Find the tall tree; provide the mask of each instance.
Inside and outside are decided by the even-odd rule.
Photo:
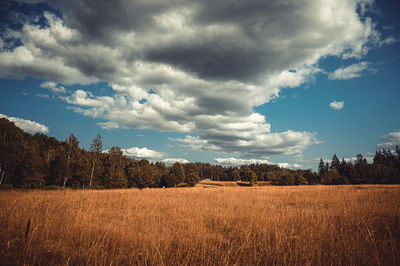
[[[189,186],[193,186],[192,187],[196,185],[200,180],[198,172],[190,172],[187,176],[186,174],[185,184],[186,182]]]
[[[231,174],[232,175],[232,179],[235,181],[241,180],[240,179],[240,172],[236,169],[234,169]]]
[[[250,183],[252,185],[256,183],[257,183],[257,176],[255,172],[249,168],[247,168],[247,167],[243,169],[242,174],[242,181],[246,181]]]
[[[177,162],[175,162],[172,166],[172,168],[171,169],[174,176],[174,185],[176,185],[185,181],[185,172],[183,167],[181,163]]]
[[[339,171],[340,166],[340,162],[337,156],[335,155],[337,154],[334,154],[331,162],[331,170],[335,169]]]
[[[108,152],[108,159],[107,157],[108,164],[106,168],[104,181],[105,183],[105,187],[110,188],[120,188],[127,187],[128,183],[128,181],[125,175],[124,168],[123,151],[118,147],[113,146]]]
[[[21,165],[23,162],[22,160],[24,151],[22,143],[23,143],[26,135],[20,128],[16,127],[14,123],[3,118],[0,118],[0,185],[7,183],[17,185],[17,180]]]
[[[73,165],[74,167],[78,156],[79,142],[76,137],[72,134],[71,134],[68,139],[65,143],[65,152],[66,162],[65,172],[63,176],[63,187],[65,187],[68,180],[72,178],[74,169],[73,170]]]
[[[319,163],[318,170],[318,175],[322,176],[323,175],[327,172],[326,169],[325,164],[322,158],[321,158]]]
[[[99,133],[93,140],[91,144],[90,145],[90,150],[92,158],[92,164],[90,178],[89,182],[89,186],[91,189],[93,182],[93,178],[95,170],[95,167],[99,157],[102,152],[102,143],[101,136]]]

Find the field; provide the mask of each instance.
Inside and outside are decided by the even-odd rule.
[[[256,264],[305,265],[400,265],[400,186],[384,186],[373,185],[367,186],[242,187],[196,187],[192,188],[108,190],[100,191],[78,190],[50,191],[0,191],[0,265],[23,264],[78,264],[117,265],[121,264],[166,265],[194,264],[199,265],[252,265]]]

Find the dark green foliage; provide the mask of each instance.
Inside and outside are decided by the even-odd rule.
[[[285,186],[290,185],[294,185],[295,183],[295,179],[294,175],[291,170],[284,169],[284,171],[282,171],[278,174],[273,175],[272,179],[271,177],[272,184],[277,185]]]
[[[340,162],[337,156],[335,155],[337,154],[334,154],[331,162],[331,167],[332,171],[334,169],[339,170],[340,168]]]
[[[397,151],[397,155],[393,154],[390,150],[387,151],[384,149],[376,152],[372,163],[368,163],[362,154],[357,155],[354,164],[347,162],[343,159],[339,164],[336,156],[334,155],[331,165],[331,169],[320,175],[322,185],[323,184],[333,185],[340,184],[400,184],[400,171],[399,154]]]
[[[336,168],[332,168],[334,169],[324,174],[321,179],[321,183],[327,185],[335,185],[344,184],[348,184],[349,182],[346,176],[340,175]]]
[[[251,184],[256,184],[257,182],[257,176],[255,172],[249,168],[245,168],[242,170],[241,179],[242,181],[249,182]]]
[[[319,163],[318,170],[318,175],[322,176],[323,175],[327,172],[327,170],[325,166],[325,164],[322,158],[321,158]]]
[[[187,175],[186,176],[185,183],[186,183],[190,186],[192,187],[196,185],[200,180],[200,178],[197,172],[191,172]]]
[[[161,186],[164,187],[173,187],[177,185],[175,176],[174,175],[173,171],[169,171],[169,172],[163,174],[161,178]]]
[[[124,159],[122,150],[118,147],[114,146],[108,151],[105,169],[103,183],[101,184],[107,188],[122,188],[128,186],[128,181],[124,172]]]
[[[173,180],[174,186],[185,181],[185,171],[181,163],[177,162],[176,162],[172,165],[171,169],[173,176]]]
[[[314,180],[315,178],[314,174],[312,174],[311,170],[297,170],[297,171],[286,169],[282,169],[281,171],[271,176],[271,178],[272,184],[277,185],[285,186],[292,185],[308,185],[310,182],[306,179],[305,175],[306,176],[310,177],[310,180]]]
[[[309,169],[305,170],[299,170],[295,171],[299,174],[299,181],[298,181],[301,185],[305,185],[306,184],[302,178],[301,177],[302,177],[305,179],[308,185],[309,184],[318,184],[320,183],[320,179],[318,175],[319,174],[317,174]]]
[[[240,172],[236,169],[235,168],[232,172],[231,176],[232,176],[233,181],[237,181],[240,180]]]

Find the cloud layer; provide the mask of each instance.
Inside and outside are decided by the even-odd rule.
[[[10,121],[14,122],[16,126],[20,128],[26,132],[31,134],[40,133],[47,133],[49,132],[49,128],[48,127],[37,122],[20,118],[14,117],[10,117],[3,114],[0,114],[0,118],[5,118],[9,120]]]
[[[366,54],[371,46],[378,45],[380,36],[370,18],[357,13],[357,8],[370,6],[373,1],[361,0],[339,0],[334,2],[301,0],[278,1],[238,0],[167,0],[129,1],[49,0],[45,2],[62,12],[62,19],[49,11],[42,14],[46,26],[33,23],[37,18],[25,22],[19,31],[7,29],[0,38],[0,78],[19,78],[27,76],[50,80],[42,86],[55,92],[64,93],[63,87],[55,84],[87,84],[100,81],[108,82],[114,93],[108,96],[98,96],[87,91],[83,87],[64,97],[72,110],[87,116],[105,119],[99,126],[109,129],[122,127],[191,133],[185,138],[175,140],[193,149],[226,153],[237,153],[246,158],[265,157],[275,154],[288,154],[301,152],[312,144],[318,143],[316,133],[290,131],[271,133],[271,127],[264,115],[254,112],[254,108],[278,97],[281,88],[296,87],[309,81],[316,73],[321,72],[317,65],[319,59],[328,56],[337,56],[344,59],[360,58]],[[11,48],[4,45],[16,40],[21,44]],[[38,0],[26,1],[32,3],[43,2]]]

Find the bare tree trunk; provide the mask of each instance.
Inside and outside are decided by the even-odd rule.
[[[50,152],[51,148],[48,149],[47,160],[47,166],[50,167]]]
[[[93,159],[92,167],[91,172],[90,180],[89,187],[91,188],[92,187],[92,183],[94,171],[95,163],[95,159]]]
[[[66,170],[64,174],[64,176],[63,187],[65,188],[67,180],[71,177],[69,176],[70,172],[69,170],[70,158],[70,154],[67,154]]]
[[[4,178],[4,170],[1,169],[0,171],[1,173],[0,186],[3,184]]]

